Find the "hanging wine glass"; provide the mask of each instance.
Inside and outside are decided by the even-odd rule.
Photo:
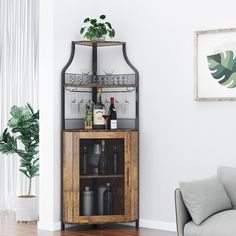
[[[78,111],[79,105],[76,100],[76,92],[72,90],[71,92],[73,93],[73,98],[71,102],[71,110],[72,114],[76,114],[80,111]]]
[[[104,118],[105,122],[105,129],[108,129],[108,116],[109,118],[108,114],[107,109],[105,106],[104,109],[105,110],[103,115],[101,116]]]

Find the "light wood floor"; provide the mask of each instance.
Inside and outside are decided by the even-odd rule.
[[[79,229],[76,227],[69,228],[64,231],[50,232],[45,231],[37,230],[37,224],[20,224],[15,222],[15,216],[13,212],[9,211],[0,211],[0,236],[34,236],[32,235],[39,236],[176,236],[176,233],[166,232],[156,230],[141,228],[137,230],[133,227],[121,226],[109,227],[105,227],[104,230],[94,229]]]

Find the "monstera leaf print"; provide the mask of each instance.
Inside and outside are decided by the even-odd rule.
[[[228,88],[235,88],[236,86],[236,57],[234,53],[234,52],[229,50],[229,51],[222,52],[220,53],[207,56],[208,62],[208,66],[212,76],[222,85],[227,87]]]

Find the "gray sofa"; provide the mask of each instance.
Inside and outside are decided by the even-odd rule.
[[[218,203],[213,206],[217,208],[215,213],[208,213],[209,216],[205,217],[200,223],[196,221],[195,216],[193,211],[200,207],[205,208],[212,208],[208,205],[214,205],[214,200],[222,199],[219,193],[215,193],[206,183],[208,190],[203,190],[200,188],[204,185],[204,181],[199,182],[195,182],[187,185],[187,187],[178,189],[175,192],[176,219],[177,229],[178,236],[236,236],[236,168],[224,167],[220,167],[217,172],[217,176],[216,177],[222,185],[228,198],[230,199],[230,203],[224,204],[223,208],[221,208],[225,210],[220,210],[219,206],[222,203]],[[196,201],[193,205],[189,204],[188,200],[193,201],[195,190],[194,191],[194,185],[197,193],[201,192],[202,195],[197,196]],[[208,204],[206,204],[207,200],[203,199],[208,197]],[[202,200],[205,203],[201,205]],[[188,195],[188,191],[190,192]]]

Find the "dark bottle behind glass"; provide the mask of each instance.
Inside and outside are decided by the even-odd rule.
[[[105,129],[105,118],[104,120],[103,116],[105,113],[105,107],[102,103],[102,97],[101,99],[102,89],[98,88],[100,89],[97,89],[97,101],[93,107],[93,128],[96,129]]]
[[[85,145],[83,148],[82,163],[82,173],[80,174],[84,175],[87,175],[88,173],[88,161],[87,148]]]
[[[114,174],[118,174],[118,159],[117,146],[114,146],[113,156],[113,160],[112,173]]]
[[[106,183],[106,191],[105,189],[103,197],[104,201],[104,214],[107,215],[112,215],[113,213],[113,195],[111,187],[111,183]]]
[[[101,155],[101,147],[100,143],[96,143],[94,144],[93,145],[93,151],[91,155],[90,155],[88,160],[89,170],[91,170],[91,174],[96,175],[98,175],[98,165]]]
[[[103,139],[101,142],[101,154],[98,165],[98,174],[101,175],[106,175],[107,173],[107,160],[105,154],[105,142]]]
[[[108,119],[108,125],[109,129],[117,129],[117,114],[114,104],[114,97],[111,97],[110,100],[110,106],[108,116],[109,116]]]

